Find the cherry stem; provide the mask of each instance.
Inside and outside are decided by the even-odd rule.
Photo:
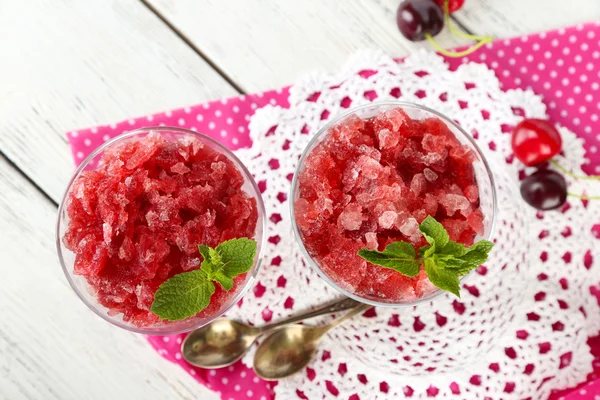
[[[582,195],[571,193],[566,193],[571,197],[578,198],[584,200],[600,200],[600,196],[594,196]]]
[[[567,175],[573,178],[580,180],[600,180],[600,176],[596,176],[578,175],[573,173],[561,165],[555,160],[551,159],[550,163],[557,168]],[[568,193],[567,192],[568,196],[585,200],[600,200],[600,196],[593,196],[583,195],[572,193]]]
[[[444,3],[444,15],[445,23],[453,34],[461,38],[478,41],[478,43],[464,51],[456,52],[449,51],[440,46],[434,39],[431,34],[427,33],[425,35],[428,41],[429,41],[436,51],[445,56],[453,58],[459,58],[470,54],[476,51],[484,45],[493,41],[493,38],[489,36],[481,36],[464,33],[454,27],[449,17],[449,1],[447,0]]]
[[[590,175],[591,176],[583,175],[578,175],[573,173],[561,165],[556,161],[552,159],[551,158],[550,163],[557,168],[567,175],[576,179],[581,180],[600,180],[600,176]]]

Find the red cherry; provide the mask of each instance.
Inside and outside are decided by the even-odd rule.
[[[442,9],[432,0],[407,0],[399,5],[397,12],[397,24],[400,31],[408,40],[415,41],[420,41],[425,39],[428,32],[431,36],[437,35],[443,29],[444,23],[444,18]]]
[[[521,162],[527,166],[534,166],[550,159],[560,152],[562,147],[562,140],[560,135],[556,128],[549,121],[538,119],[525,119],[516,126],[512,133],[512,146],[514,154]]]
[[[449,0],[449,13],[453,13],[459,10],[464,4],[465,0]],[[445,0],[435,0],[442,8],[443,10]]]
[[[559,208],[566,202],[567,196],[567,185],[563,176],[556,172],[551,170],[540,170],[522,180],[520,192],[523,198],[528,204],[537,209],[542,210],[551,210]]]

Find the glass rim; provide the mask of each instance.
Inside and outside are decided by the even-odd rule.
[[[232,151],[216,140],[204,134],[189,129],[167,126],[150,126],[124,132],[105,142],[99,146],[86,157],[77,167],[68,183],[58,208],[58,214],[55,233],[58,258],[67,281],[80,300],[92,311],[104,320],[120,328],[136,333],[154,336],[179,334],[191,331],[205,325],[201,324],[193,327],[161,330],[160,326],[153,330],[142,327],[135,327],[124,322],[113,319],[104,313],[100,309],[85,298],[73,280],[72,273],[68,271],[61,248],[62,242],[60,235],[61,219],[69,193],[75,180],[85,168],[96,156],[115,143],[135,136],[153,131],[164,131],[192,135],[216,147],[228,157],[233,160],[236,166],[250,183],[256,194],[258,212],[261,222],[260,226],[262,232],[257,253],[257,260],[252,270],[248,272],[248,278],[243,288],[234,296],[230,300],[221,313],[212,317],[206,324],[224,314],[232,308],[247,292],[254,282],[262,264],[265,250],[265,244],[267,233],[266,211],[260,190],[249,170]]]
[[[295,169],[291,185],[290,196],[290,211],[292,227],[296,241],[299,245],[301,252],[312,268],[320,277],[333,288],[344,295],[362,303],[378,307],[391,308],[401,308],[414,306],[433,301],[447,292],[438,288],[431,296],[404,303],[384,302],[369,299],[356,295],[341,287],[326,274],[307,251],[296,221],[294,205],[295,201],[294,194],[297,188],[300,169],[304,166],[306,158],[320,138],[328,132],[330,128],[343,119],[362,110],[377,107],[387,106],[416,109],[430,113],[440,118],[444,123],[452,125],[473,147],[484,166],[492,188],[492,215],[489,235],[483,239],[490,240],[495,232],[498,209],[496,183],[490,166],[485,156],[473,137],[466,132],[458,123],[438,111],[416,103],[403,101],[377,101],[350,108],[333,118],[318,130],[305,147]],[[460,278],[460,283],[465,283],[475,271],[474,270]]]

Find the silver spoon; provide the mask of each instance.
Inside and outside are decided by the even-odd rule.
[[[184,359],[193,365],[204,368],[217,368],[230,365],[242,358],[257,338],[261,335],[282,326],[318,316],[346,310],[362,304],[348,297],[335,303],[326,305],[317,309],[296,315],[289,318],[259,327],[255,327],[236,321],[225,318],[218,319],[190,333],[183,342],[181,351]]]
[[[254,357],[254,370],[258,376],[266,380],[278,380],[294,374],[304,369],[314,356],[323,335],[347,320],[371,307],[370,305],[362,304],[343,316],[326,325],[320,326],[290,325],[277,330],[262,341],[257,350]]]

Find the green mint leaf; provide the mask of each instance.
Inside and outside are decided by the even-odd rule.
[[[486,262],[489,254],[493,246],[493,243],[483,240],[476,243],[472,246],[468,248],[461,244],[451,240],[443,225],[429,215],[420,225],[420,229],[423,234],[430,245],[421,247],[418,252],[419,256],[424,259],[424,268],[432,284],[443,290],[446,290],[460,297],[460,282],[459,277],[467,274],[480,265]]]
[[[394,270],[406,276],[415,277],[420,271],[420,264],[424,264],[424,268],[432,284],[443,290],[448,291],[460,297],[460,278],[487,261],[488,256],[494,244],[486,240],[482,240],[469,247],[451,240],[447,231],[434,217],[428,216],[418,227],[429,244],[416,250],[410,243],[402,242],[396,242],[388,245],[383,252],[366,249],[359,250],[358,255],[370,263]]]
[[[238,275],[246,272],[253,266],[256,250],[256,242],[245,237],[240,239],[232,239],[221,243],[216,248],[200,245],[199,249],[205,258],[201,267],[207,274],[209,279],[217,281],[222,284],[222,286],[228,290],[232,287],[233,283],[232,279]]]
[[[437,251],[435,243],[433,245],[429,246],[429,248],[428,249],[424,251],[424,258],[428,258],[433,256],[436,252]]]
[[[411,244],[404,242],[396,242],[388,245],[382,253],[376,250],[362,249],[358,251],[358,255],[370,263],[394,270],[408,277],[413,277],[419,274],[420,270],[420,265],[419,261],[415,259],[416,255],[416,250]]]
[[[203,245],[198,245],[199,252],[204,258],[201,264],[201,269],[208,275],[210,281],[210,277],[214,273],[215,267],[213,260],[214,250],[207,246]]]
[[[425,245],[418,249],[418,257],[421,258],[427,258],[433,256],[436,252],[436,246],[435,244],[433,245]]]
[[[459,268],[463,266],[466,262],[466,261],[456,257],[452,255],[441,255],[437,254],[439,255],[434,255],[433,259],[438,267],[446,268],[448,269]]]
[[[439,268],[435,263],[434,259],[425,259],[425,270],[431,283],[440,289],[448,291],[454,294],[460,298],[460,282],[458,277],[453,271]]]
[[[449,241],[449,236],[446,230],[441,223],[439,223],[433,216],[429,216],[420,224],[419,229],[424,235],[426,239],[431,245],[436,247],[440,249],[443,249]]]
[[[468,248],[466,254],[460,257],[469,265],[474,269],[483,264],[487,261],[489,253],[494,245],[493,243],[485,240],[481,240]]]
[[[425,253],[428,253],[428,251],[431,247],[430,245],[426,245],[421,247],[418,249],[418,257],[421,258],[425,257]]]
[[[193,316],[208,306],[211,297],[215,290],[214,284],[208,279],[208,275],[201,269],[178,274],[174,276],[161,284],[154,296],[154,300],[151,308],[151,312],[163,319],[171,321],[180,320]]]
[[[233,239],[220,243],[216,248],[222,263],[221,271],[228,277],[232,278],[250,270],[254,263],[254,259],[256,254],[256,249],[257,245],[255,241],[245,238],[241,238],[237,239]]]
[[[454,272],[458,277],[466,276],[465,275],[469,274],[472,270],[477,268],[479,266],[474,266],[470,264],[462,264],[464,265],[450,268],[445,268],[445,270]]]
[[[494,243],[490,241],[484,240],[480,240],[467,249],[469,253],[472,252],[477,252],[482,253],[487,255],[491,251],[494,246]]]
[[[200,253],[204,258],[205,261],[210,261],[210,247],[203,245],[199,244],[201,245],[198,245],[198,249]]]
[[[160,318],[172,321],[185,319],[197,314],[209,305],[211,297],[215,290],[213,281],[217,282],[226,290],[231,290],[234,284],[233,278],[248,271],[253,265],[256,252],[256,242],[245,238],[228,240],[220,244],[215,249],[205,245],[198,245],[199,253],[204,257],[199,269],[179,274],[162,283],[155,293],[151,311]]]
[[[228,276],[227,276],[221,271],[216,271],[211,277],[214,281],[218,282],[224,289],[228,291],[232,288],[234,283],[232,278]]]
[[[223,263],[221,258],[221,254],[217,250],[213,248],[209,248],[209,257],[211,264],[212,264],[219,269],[219,266]]]
[[[467,263],[462,260],[458,260],[455,262],[443,262],[435,264],[447,271],[449,271],[458,276],[458,277],[466,275],[478,266],[473,267],[472,265]]]
[[[467,248],[463,245],[454,241],[450,240],[439,252],[439,254],[445,254],[452,255],[458,257],[462,256],[463,255],[467,252]]]
[[[416,258],[416,251],[413,245],[407,242],[398,241],[390,244],[384,249],[384,253],[400,255],[405,255],[411,258]]]
[[[455,242],[450,241],[441,252],[434,256],[437,266],[452,271],[459,276],[464,276],[487,261],[489,253],[495,244],[485,240],[481,240],[468,248]]]

